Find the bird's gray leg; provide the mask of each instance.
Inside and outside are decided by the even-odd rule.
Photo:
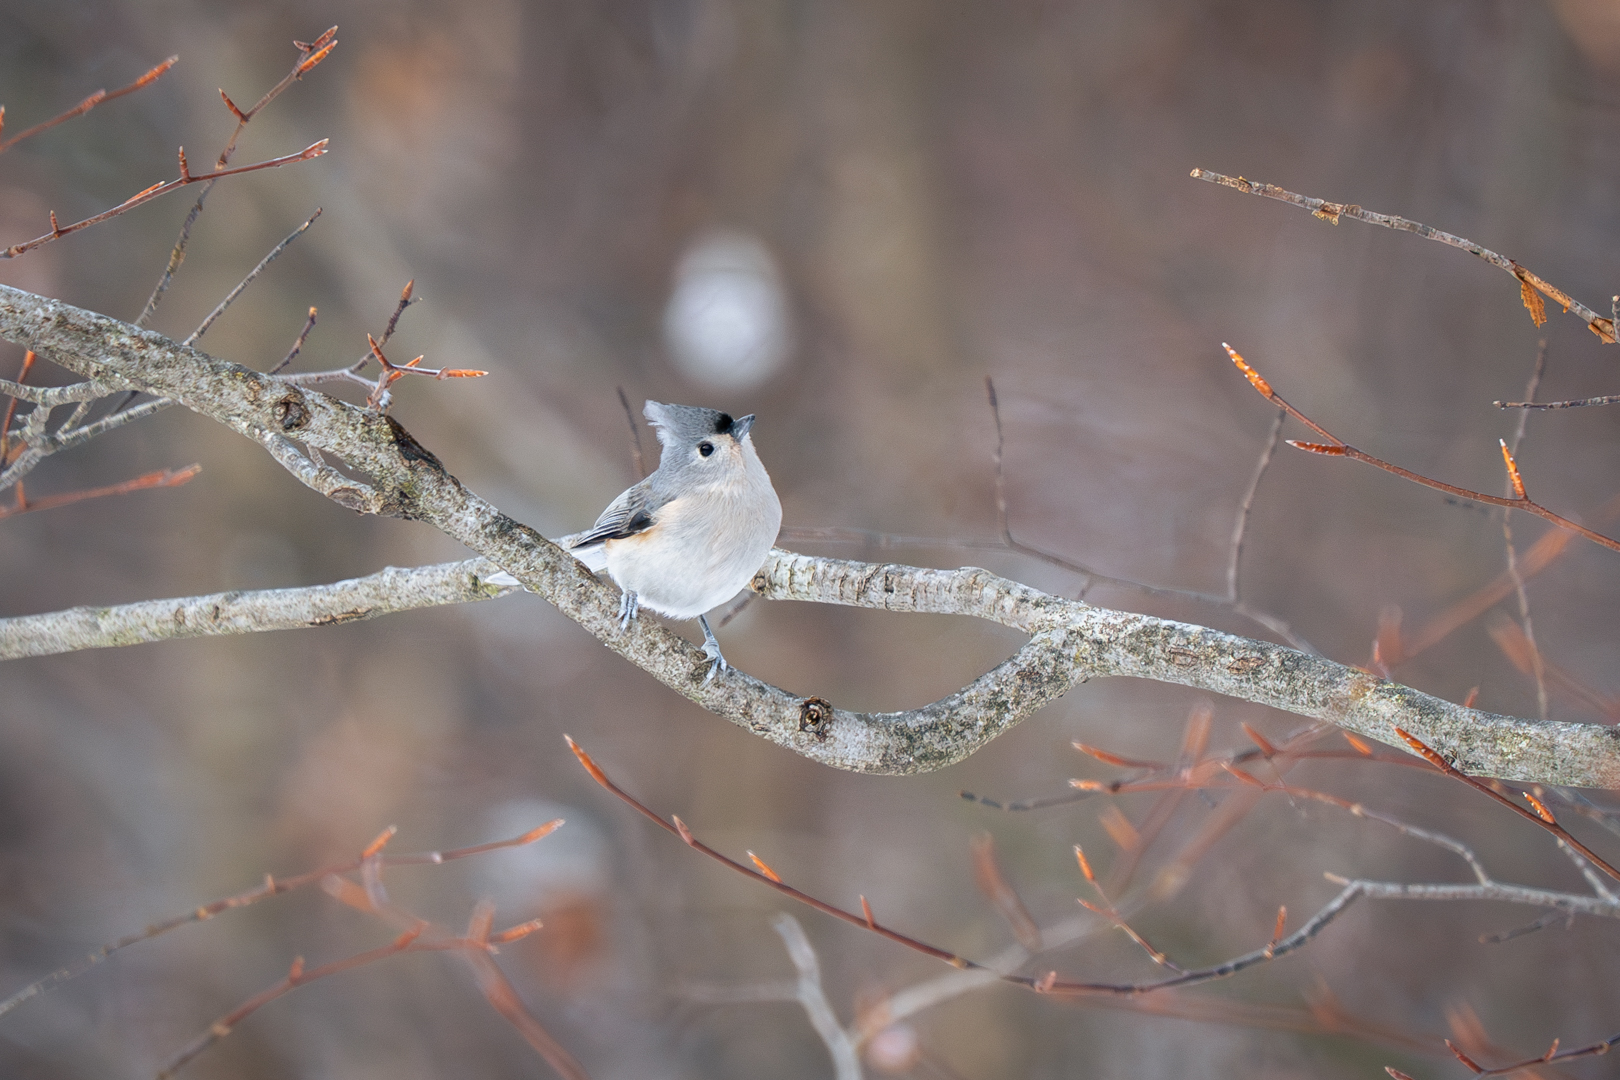
[[[632,590],[624,590],[621,595],[619,614],[621,631],[627,630],[630,622],[636,619],[639,611],[639,602],[637,594]]]
[[[717,672],[727,670],[729,667],[721,652],[718,642],[709,625],[705,616],[700,615],[698,620],[705,636],[705,642],[703,648],[704,654],[712,662],[709,671],[705,678],[705,682],[713,680]]]

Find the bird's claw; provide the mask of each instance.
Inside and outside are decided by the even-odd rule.
[[[639,607],[638,595],[633,591],[627,590],[621,594],[619,613],[619,619],[621,632],[626,631],[630,623],[637,618]]]
[[[704,656],[710,661],[710,666],[704,680],[705,683],[713,681],[717,673],[729,670],[729,666],[722,654],[718,642],[709,626],[705,617],[699,616],[699,622],[705,636],[705,641],[703,647]]]

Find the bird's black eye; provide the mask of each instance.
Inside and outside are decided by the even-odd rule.
[[[714,452],[714,446],[711,442],[705,441],[699,444],[698,450],[701,456],[708,457]]]

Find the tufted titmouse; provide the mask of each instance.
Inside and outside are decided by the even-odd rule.
[[[735,418],[717,410],[647,401],[643,413],[656,431],[663,450],[657,470],[621,494],[605,509],[590,530],[560,540],[593,572],[605,569],[622,590],[621,625],[627,627],[642,606],[674,619],[698,619],[705,635],[704,652],[712,662],[706,680],[728,667],[704,614],[741,591],[760,568],[777,537],[782,517],[779,499],[749,437],[754,415]]]

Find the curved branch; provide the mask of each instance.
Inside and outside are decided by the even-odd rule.
[[[1277,645],[1183,623],[1094,607],[1047,594],[977,569],[946,571],[821,559],[775,550],[753,584],[766,597],[881,608],[975,615],[1031,634],[1030,640],[1008,660],[940,702],[900,713],[855,713],[784,691],[740,672],[706,683],[707,660],[699,648],[650,619],[619,628],[617,594],[563,550],[467,489],[393,418],[284,383],[101,315],[0,285],[0,334],[93,381],[170,398],[267,446],[301,481],[358,510],[428,522],[512,574],[613,650],[701,706],[802,755],[835,767],[871,773],[909,773],[937,769],[961,760],[1073,686],[1094,676],[1123,675],[1191,686],[1324,720],[1398,747],[1397,727],[1415,735],[1466,773],[1567,786],[1620,786],[1620,733],[1605,726],[1517,719],[1470,710],[1335,662]],[[363,484],[297,452],[294,442],[317,454],[331,454],[372,481]]]

